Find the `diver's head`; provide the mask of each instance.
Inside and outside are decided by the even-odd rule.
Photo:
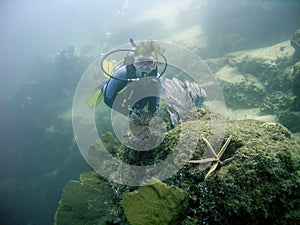
[[[134,65],[136,69],[136,73],[137,77],[145,77],[149,75],[152,71],[156,69],[157,65],[157,60],[152,56],[146,55],[139,55],[134,57]]]
[[[151,72],[157,68],[157,58],[160,51],[161,50],[159,45],[151,40],[146,42],[141,42],[136,48],[134,52],[134,65],[136,69],[136,73],[137,77],[143,77],[148,76]]]

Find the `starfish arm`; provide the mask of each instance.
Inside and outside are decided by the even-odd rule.
[[[231,134],[225,143],[222,147],[220,151],[218,152],[217,157],[219,160],[227,148],[232,138],[232,136]]]
[[[215,171],[218,165],[218,161],[214,163],[206,175],[204,179],[204,180],[207,179],[207,178],[211,173]]]
[[[215,158],[204,158],[206,159],[194,160],[187,161],[190,163],[196,163],[201,164],[210,162],[214,162],[218,160]]]
[[[222,163],[222,165],[226,165],[228,163],[233,160],[234,157],[229,158],[225,159]]]
[[[206,138],[202,137],[205,142],[209,148],[209,149],[215,158],[219,158],[218,157],[215,151],[209,142]]]

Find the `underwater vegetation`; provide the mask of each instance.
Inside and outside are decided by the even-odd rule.
[[[114,206],[112,201],[113,195],[113,191],[106,181],[102,180],[94,171],[90,173],[83,173],[80,177],[80,181],[70,181],[64,189],[62,201],[60,203],[60,210],[57,211],[55,217],[55,224],[79,224],[109,224],[113,222],[118,222],[114,218],[118,218],[112,215]]]
[[[65,188],[55,216],[55,224],[154,224],[171,225],[222,224],[296,224],[300,219],[300,194],[299,189],[300,185],[299,172],[300,174],[299,140],[287,129],[280,124],[263,122],[256,120],[228,120],[224,143],[230,135],[231,139],[221,159],[224,163],[219,165],[205,180],[204,178],[210,167],[201,169],[200,165],[187,163],[175,175],[168,179],[150,186],[135,187],[122,185],[105,180],[93,171],[81,174],[80,181],[70,181]],[[210,126],[210,117],[200,110],[193,109],[190,114],[198,118],[184,123],[198,123],[200,134],[193,134],[209,139],[211,135]],[[176,145],[182,124],[181,124],[166,132],[164,141],[156,149],[164,154],[169,154]],[[207,144],[203,139],[199,138],[198,144],[192,159],[198,160],[202,155]],[[120,146],[119,152],[115,157],[130,160],[131,156],[125,146]],[[105,140],[112,138],[112,134],[103,135]],[[112,148],[117,147],[113,143]]]
[[[188,193],[182,189],[172,187],[161,182],[158,182],[153,185],[144,186],[139,189],[132,192],[126,193],[121,201],[121,205],[124,210],[126,217],[130,224],[141,225],[164,224],[176,224],[178,219],[183,216],[187,209],[188,203]]]

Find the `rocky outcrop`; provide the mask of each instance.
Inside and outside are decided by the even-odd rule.
[[[286,128],[279,124],[265,122],[254,120],[236,120],[227,122],[227,136],[231,135],[232,139],[221,160],[227,162],[222,165],[203,182],[203,177],[207,171],[203,174],[198,171],[199,167],[189,168],[184,176],[190,177],[188,179],[196,183],[189,187],[190,200],[189,205],[191,219],[186,219],[192,224],[199,224],[204,222],[204,224],[250,224],[297,224],[300,218],[299,210],[300,200],[299,189],[300,181],[299,177],[300,167],[299,155],[300,147],[299,142]],[[179,183],[185,183],[187,178],[183,178]]]
[[[191,164],[187,162],[177,173],[168,179],[150,186],[132,187],[117,184],[105,181],[94,172],[82,174],[79,181],[72,181],[66,186],[58,209],[55,218],[55,224],[167,224],[182,224],[186,225],[207,224],[276,224],[285,225],[296,224],[300,219],[299,209],[300,203],[299,180],[300,166],[300,147],[299,140],[287,129],[279,124],[249,119],[245,120],[228,120],[223,143],[231,135],[231,140],[215,170],[204,180],[211,166],[206,167],[202,164]],[[199,125],[198,133],[190,134],[199,136],[197,147],[193,153],[193,160],[204,159],[211,156],[203,155],[204,150],[208,147],[202,136],[209,140],[212,134],[210,117],[199,110],[195,110],[191,112],[191,121],[185,122]],[[154,150],[159,153],[153,161],[172,152],[177,143],[182,127],[179,125],[166,132],[164,141]],[[126,146],[121,146],[116,157],[129,162],[133,154],[124,150]],[[188,156],[191,149],[184,149],[182,155],[186,151]],[[201,119],[193,120],[193,116]]]
[[[299,111],[300,111],[299,103],[297,63],[294,62],[294,50],[289,41],[285,41],[272,46],[252,50],[229,53],[224,57],[216,59],[207,60],[207,62],[214,71],[216,77],[220,83],[226,103],[229,109],[233,111],[239,111],[229,114],[230,117],[235,119],[246,118],[253,118],[260,119],[264,121],[280,122],[287,127],[294,133],[300,132],[300,127],[296,124],[300,123]]]

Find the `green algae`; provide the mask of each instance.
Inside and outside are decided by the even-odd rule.
[[[188,193],[181,189],[169,186],[161,182],[159,182],[153,185],[144,186],[137,190],[133,192],[126,193],[123,198],[121,202],[123,208],[126,216],[131,225],[151,225],[155,224],[166,225],[174,225],[179,224],[180,218],[187,208],[187,201]]]
[[[59,225],[74,224],[78,225],[109,224],[115,220],[111,215],[111,211],[113,207],[111,200],[113,193],[112,189],[107,185],[107,183],[94,172],[91,173],[83,173],[80,177],[80,181],[70,181],[66,186],[63,192],[62,198],[59,204],[59,206],[56,212],[54,225]]]

